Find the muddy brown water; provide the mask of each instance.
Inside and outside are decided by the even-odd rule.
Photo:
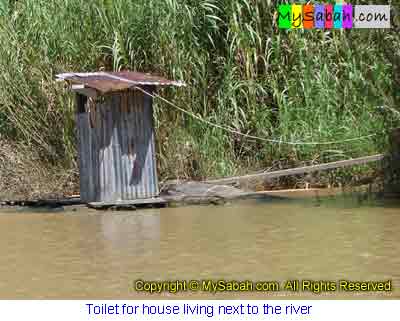
[[[222,206],[196,206],[181,208],[153,209],[131,212],[98,212],[84,209],[52,213],[6,210],[0,211],[0,299],[73,299],[200,298],[283,298],[287,297],[328,298],[345,297],[400,298],[400,204],[361,200],[352,197],[287,201],[253,201],[237,202]],[[318,295],[308,292],[227,292],[212,294],[205,292],[181,292],[177,294],[164,293],[152,296],[134,291],[133,286],[136,279],[149,280],[220,280],[284,281],[289,280],[339,281],[343,279],[362,281],[392,280],[394,291],[387,293],[368,292],[364,293],[324,292]]]

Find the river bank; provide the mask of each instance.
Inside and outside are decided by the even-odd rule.
[[[197,206],[201,205],[208,206],[216,205],[223,206],[229,205],[233,203],[248,202],[274,203],[279,202],[289,203],[292,201],[301,200],[306,201],[312,199],[318,202],[322,200],[346,198],[357,199],[361,202],[368,200],[376,201],[393,199],[399,201],[399,195],[386,195],[381,192],[377,192],[373,190],[371,185],[366,185],[348,188],[314,188],[302,189],[259,191],[257,192],[245,191],[229,186],[214,185],[197,182],[171,182],[171,186],[162,191],[159,198],[153,199],[130,201],[122,201],[94,203],[87,204],[81,201],[79,195],[72,197],[23,200],[12,200],[0,201],[0,210],[10,212],[24,213],[32,211],[40,213],[45,212],[53,213],[56,212],[76,212],[84,210],[117,211],[128,211],[155,208]]]
[[[180,179],[200,180],[246,174],[267,170],[278,170],[360,157],[385,152],[387,140],[385,129],[399,127],[398,106],[399,78],[392,75],[397,66],[400,47],[399,34],[394,28],[386,31],[370,30],[366,33],[329,31],[308,33],[286,32],[277,28],[274,17],[275,3],[266,1],[241,2],[234,6],[230,1],[211,2],[175,1],[128,1],[78,0],[64,1],[20,0],[9,11],[0,14],[0,67],[3,76],[0,80],[0,135],[15,145],[33,150],[20,157],[30,159],[29,153],[37,154],[31,163],[11,165],[20,168],[9,182],[11,196],[77,192],[75,104],[73,96],[54,78],[57,73],[129,70],[150,73],[185,82],[186,88],[161,90],[159,95],[181,108],[183,112],[160,100],[154,101],[158,164],[161,180]],[[316,176],[314,186],[345,185],[353,178],[369,176],[369,168]],[[257,190],[280,188],[303,188],[306,182],[301,176],[270,183],[262,182]],[[1,193],[10,194],[4,187]]]
[[[374,191],[379,191],[382,173],[378,165],[369,165],[370,169],[365,176],[358,176],[359,169],[341,169],[333,171],[312,173],[305,175],[296,175],[267,180],[259,179],[248,180],[229,186],[206,185],[200,181],[195,182],[189,178],[174,180],[160,180],[161,196],[171,203],[194,204],[204,203],[217,204],[233,198],[243,198],[260,197],[264,195],[276,196],[290,194],[290,196],[306,196],[315,193],[319,195],[328,195],[345,190],[350,191],[356,189],[360,186],[371,186],[367,188]],[[0,159],[0,202],[5,206],[57,207],[62,206],[77,205],[79,197],[79,173],[76,167],[66,169],[61,166],[43,162],[38,154],[31,148],[0,140],[0,148],[2,152]],[[248,172],[254,172],[249,167]]]

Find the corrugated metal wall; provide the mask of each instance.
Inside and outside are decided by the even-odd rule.
[[[159,194],[156,167],[152,99],[138,91],[128,91],[130,92],[114,94],[104,97],[103,101],[94,103],[89,98],[85,107],[86,112],[77,113],[77,122],[79,137],[80,178],[81,186],[81,199],[86,202],[109,202],[121,200],[130,200],[155,197]]]

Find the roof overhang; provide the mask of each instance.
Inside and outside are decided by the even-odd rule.
[[[165,86],[174,86],[179,87],[186,86],[185,83],[178,81],[172,81],[165,78],[149,74],[134,72],[96,72],[92,73],[64,73],[56,75],[56,81],[67,81],[70,85],[72,91],[80,93],[90,97],[95,97],[109,93],[123,91],[131,89],[135,87],[152,86],[156,87]]]

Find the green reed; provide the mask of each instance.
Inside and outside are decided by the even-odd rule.
[[[386,129],[399,125],[398,100],[399,77],[393,75],[399,71],[400,35],[393,30],[345,30],[324,31],[278,30],[274,16],[277,1],[251,0],[52,0],[27,0],[15,2],[8,13],[3,13],[0,21],[0,133],[19,142],[40,148],[45,159],[75,167],[75,140],[72,95],[53,79],[56,73],[70,71],[120,70],[127,69],[154,73],[186,81],[188,88],[162,90],[161,95],[204,119],[247,134],[287,142],[314,142],[337,141],[377,133],[375,137],[352,142],[327,145],[292,145],[254,141],[207,125],[184,115],[162,102],[156,102],[156,120],[160,171],[164,177],[199,177],[229,175],[269,167],[297,166],[307,161],[319,162],[359,156],[384,151],[386,143]]]

